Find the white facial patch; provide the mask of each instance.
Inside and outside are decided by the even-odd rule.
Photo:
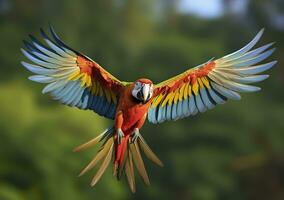
[[[132,96],[141,101],[146,102],[152,97],[153,93],[153,85],[149,83],[149,84],[142,83],[140,82],[136,82],[132,91]]]
[[[143,85],[139,82],[136,82],[132,91],[132,93],[133,97],[137,98],[138,96],[137,95],[140,90],[141,90],[142,86]]]

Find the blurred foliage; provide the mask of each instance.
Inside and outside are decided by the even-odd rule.
[[[223,0],[225,12],[222,17],[214,19],[204,19],[178,12],[175,0],[156,1],[146,0],[83,0],[0,0],[0,62],[1,66],[0,85],[0,200],[31,200],[50,199],[54,200],[121,199],[193,199],[201,200],[233,199],[284,200],[284,95],[283,91],[284,57],[283,17],[284,7],[282,0],[254,0],[248,1],[247,9],[236,14],[234,7],[237,0]],[[277,52],[272,56],[280,62],[269,73],[272,77],[260,85],[263,89],[261,93],[243,95],[242,102],[230,102],[204,114],[174,122],[168,122],[160,125],[146,124],[142,131],[145,138],[166,165],[162,170],[146,161],[151,181],[151,187],[146,187],[138,179],[138,192],[132,196],[124,180],[117,182],[109,170],[94,189],[89,186],[91,174],[77,179],[77,174],[96,152],[96,148],[86,152],[75,154],[71,151],[75,146],[95,136],[113,122],[102,118],[90,111],[83,111],[63,106],[40,93],[42,86],[31,82],[26,79],[29,74],[19,63],[24,59],[20,53],[21,41],[30,33],[38,36],[38,29],[42,26],[47,27],[49,22],[53,24],[59,35],[72,47],[90,56],[122,80],[130,81],[144,76],[158,82],[208,60],[213,57],[220,57],[241,47],[252,38],[260,28],[267,27],[262,44],[272,41],[277,41]]]

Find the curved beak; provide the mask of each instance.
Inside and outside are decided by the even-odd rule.
[[[150,92],[150,84],[144,84],[142,87],[142,97],[144,102],[146,102],[148,100]]]

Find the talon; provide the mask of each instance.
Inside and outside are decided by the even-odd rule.
[[[138,128],[135,128],[132,134],[132,138],[131,142],[134,143],[135,143],[138,138],[139,136],[140,138],[140,133]]]
[[[124,136],[124,134],[122,130],[120,129],[118,129],[117,132],[117,140],[118,144],[120,144],[122,139]]]

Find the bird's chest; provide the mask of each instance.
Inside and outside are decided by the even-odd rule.
[[[126,121],[133,122],[131,121],[135,122],[142,118],[147,111],[147,106],[145,105],[137,104],[139,105],[135,105],[127,108],[128,109],[123,110],[123,116],[125,121]]]
[[[122,111],[123,115],[123,123],[122,128],[126,130],[133,128],[138,121],[144,117],[144,116],[147,112],[150,105],[150,102],[146,103],[147,104],[140,103],[134,100],[132,96],[128,96],[128,98],[123,100],[119,102],[118,111]]]

